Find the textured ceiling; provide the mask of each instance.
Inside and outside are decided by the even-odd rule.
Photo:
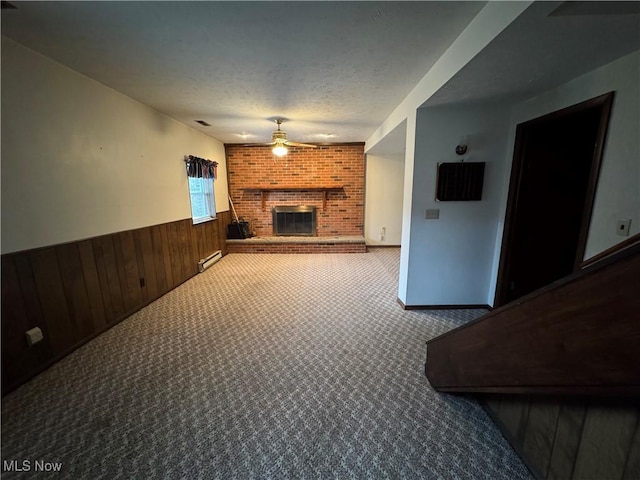
[[[522,100],[559,85],[632,52],[640,49],[640,2],[536,2],[511,24],[437,92],[424,103],[429,106],[509,99],[513,101]]]
[[[17,10],[2,10],[2,34],[99,81],[225,143],[268,141],[275,125],[271,119],[281,116],[289,120],[283,127],[291,140],[306,142],[335,142],[364,141],[403,99],[485,4],[481,2],[16,2]],[[203,128],[194,120],[204,120],[212,126]]]
[[[15,2],[16,10],[2,10],[2,34],[13,39],[225,143],[253,143],[269,141],[278,116],[289,120],[282,126],[291,140],[303,142],[338,142],[365,141],[403,99],[481,9],[485,2],[145,2]],[[428,106],[503,99],[520,100],[553,87],[640,48],[640,2],[604,2],[535,2],[424,104]],[[376,149],[380,152],[403,152],[405,131],[400,129]],[[204,120],[212,126],[202,127],[194,120]]]

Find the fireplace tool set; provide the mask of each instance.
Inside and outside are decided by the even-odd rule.
[[[249,222],[245,221],[241,218],[239,218],[236,211],[232,200],[229,195],[229,200],[230,204],[234,217],[232,221],[227,227],[227,239],[242,239],[249,238],[253,236],[250,229]]]

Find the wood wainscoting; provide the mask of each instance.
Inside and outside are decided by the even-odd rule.
[[[88,341],[198,273],[198,261],[219,249],[226,254],[226,226],[230,221],[230,212],[219,212],[216,220],[195,225],[190,218],[144,228],[109,234],[83,240],[2,255],[2,394],[7,393]],[[37,326],[43,331],[44,340],[29,348],[24,332]]]
[[[537,479],[553,480],[572,479],[605,479],[630,480],[640,478],[640,410],[637,399],[590,397],[586,396],[568,397],[529,395],[496,395],[488,394],[480,396],[481,403]]]

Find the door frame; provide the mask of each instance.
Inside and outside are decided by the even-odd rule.
[[[525,150],[527,146],[528,128],[586,110],[600,107],[600,120],[596,136],[596,141],[590,174],[585,195],[585,200],[576,253],[574,260],[574,271],[580,268],[583,260],[601,164],[614,95],[614,91],[602,95],[522,123],[517,125],[512,166],[502,240],[494,303],[494,307],[504,306],[508,290],[508,280],[506,276],[512,261],[512,240],[515,221],[518,216],[517,205],[522,179],[522,169]]]

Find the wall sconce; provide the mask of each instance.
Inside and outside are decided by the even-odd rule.
[[[461,156],[466,154],[468,150],[468,136],[463,136],[462,138],[461,136],[459,143],[455,148],[455,153],[460,156]]]

